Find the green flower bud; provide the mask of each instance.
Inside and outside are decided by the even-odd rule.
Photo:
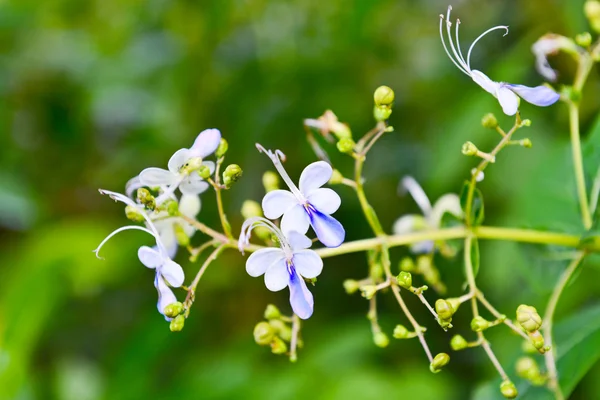
[[[205,165],[201,165],[198,169],[197,172],[200,177],[205,180],[209,179],[211,175],[211,172],[209,167]]]
[[[365,285],[360,288],[362,296],[369,300],[372,299],[375,294],[376,294],[377,290],[375,285]]]
[[[531,342],[532,341],[524,340],[521,347],[522,351],[529,354],[533,354],[538,353],[538,351],[533,345]]]
[[[592,37],[590,33],[589,32],[586,32],[576,35],[575,40],[578,45],[586,48],[590,46],[592,42]]]
[[[359,284],[356,280],[348,279],[343,282],[344,291],[345,290],[347,294],[352,294],[356,292],[359,288]]]
[[[471,324],[471,329],[476,332],[480,332],[483,331],[491,326],[491,323],[480,316],[477,316],[472,319]]]
[[[394,91],[390,87],[386,86],[379,86],[374,93],[374,101],[376,106],[390,106],[393,104],[395,96]]]
[[[173,224],[175,235],[177,241],[180,246],[186,247],[190,244],[190,240],[184,229],[180,224],[176,223],[174,224]]]
[[[383,267],[381,263],[378,262],[371,265],[369,270],[369,274],[370,278],[374,281],[378,281],[383,277],[384,273]]]
[[[402,258],[399,264],[399,267],[401,271],[411,272],[415,272],[416,271],[416,267],[414,261],[411,257],[405,257],[403,258]]]
[[[528,138],[527,138],[520,140],[521,147],[522,146],[527,148],[531,148],[532,147],[532,143],[530,139]]]
[[[277,354],[277,355],[286,353],[288,349],[287,345],[283,340],[278,337],[275,336],[272,341],[270,345],[271,345],[271,350],[273,354]]]
[[[164,314],[166,317],[173,318],[177,317],[178,315],[182,313],[183,309],[183,304],[180,302],[176,302],[166,306],[164,309]]]
[[[254,217],[261,217],[263,216],[262,209],[261,205],[257,202],[253,200],[247,200],[243,202],[241,210],[241,215],[245,218],[243,219],[248,219]]]
[[[410,333],[406,327],[402,325],[398,324],[395,328],[393,332],[393,337],[397,339],[403,339],[411,337]]]
[[[194,158],[189,159],[185,165],[181,168],[181,172],[190,174],[190,173],[199,169],[203,165],[202,162],[203,162],[202,158],[198,157],[194,157]]]
[[[481,123],[484,128],[495,129],[498,127],[498,122],[494,114],[490,113],[487,114],[483,116]]]
[[[222,138],[221,139],[219,145],[216,151],[215,152],[216,157],[220,158],[221,157],[225,155],[228,150],[228,143],[226,139]]]
[[[229,164],[226,168],[222,175],[223,177],[223,182],[226,187],[230,187],[234,183],[238,181],[241,177],[243,172],[240,166],[236,164]]]
[[[383,348],[387,347],[389,344],[389,339],[387,335],[385,333],[381,332],[375,332],[373,336],[373,340],[374,344],[378,347]]]
[[[454,336],[453,336],[450,342],[450,347],[451,345],[452,350],[457,351],[462,350],[468,347],[468,342],[460,335],[456,335]]]
[[[375,120],[379,122],[383,122],[387,120],[390,116],[392,112],[391,108],[387,106],[375,106],[374,109],[374,116]]]
[[[538,365],[532,357],[522,357],[517,360],[515,369],[519,377],[529,380],[534,380],[540,375],[540,371]]]
[[[125,207],[125,213],[127,218],[132,221],[137,222],[144,222],[145,220],[144,216],[143,215],[137,207],[129,205]]]
[[[154,210],[156,206],[155,198],[154,197],[148,190],[144,188],[141,188],[137,190],[137,197],[141,204],[142,203],[147,209],[151,210]]]
[[[440,372],[441,368],[442,368],[449,363],[450,359],[449,355],[445,353],[438,353],[434,358],[430,365],[430,370],[432,373],[436,373]]]
[[[463,144],[463,145],[461,150],[462,154],[469,156],[476,156],[479,151],[477,147],[472,143],[472,142],[468,141]]]
[[[510,381],[503,381],[500,386],[500,391],[503,396],[508,399],[513,399],[517,397],[518,396],[518,392],[516,386]]]
[[[335,169],[333,169],[332,175],[328,183],[331,184],[341,184],[343,181],[343,176],[339,170]]]
[[[185,319],[184,315],[180,314],[175,317],[175,318],[171,320],[170,325],[170,330],[173,332],[178,332],[182,330],[184,326],[185,320]]]
[[[265,310],[264,315],[265,318],[271,320],[280,318],[281,316],[280,310],[274,305],[272,304],[268,304]]]
[[[341,153],[350,154],[352,153],[354,149],[355,143],[351,138],[343,138],[338,141],[336,146]]]
[[[525,119],[521,121],[520,126],[523,127],[530,127],[531,125],[531,120],[529,119]]]
[[[532,332],[536,331],[541,327],[542,323],[542,319],[538,313],[536,308],[522,304],[517,308],[516,317],[517,321],[524,330],[528,332]]]
[[[332,128],[331,132],[335,135],[338,140],[345,139],[350,139],[352,138],[352,134],[350,129],[347,124],[343,123],[337,123],[332,126]]]
[[[290,326],[289,326],[284,322],[278,319],[273,319],[275,320],[270,320],[269,323],[275,331],[279,337],[285,341],[290,341],[292,336],[292,332]]]
[[[545,353],[546,349],[544,347],[545,344],[544,339],[542,335],[539,331],[535,331],[533,332],[529,332],[528,335],[529,336],[534,347],[541,353]]]
[[[587,0],[584,6],[584,11],[587,18],[593,30],[600,33],[600,2],[596,0]]]
[[[452,320],[452,317],[456,311],[458,307],[454,307],[454,301],[448,301],[451,299],[438,299],[435,304],[435,309],[439,319],[448,321],[448,322]]]
[[[409,289],[412,285],[412,277],[411,273],[405,271],[401,271],[397,278],[398,284],[402,287],[406,289]]]
[[[279,189],[280,182],[278,174],[272,171],[267,171],[263,174],[262,181],[263,185],[267,193],[272,191],[275,190]]]
[[[263,321],[258,323],[255,327],[253,333],[254,339],[257,344],[262,345],[269,345],[272,341],[275,336],[275,331],[271,325],[267,322]]]

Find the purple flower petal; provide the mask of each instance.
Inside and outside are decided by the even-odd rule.
[[[314,307],[314,300],[311,292],[309,291],[303,278],[299,276],[293,268],[292,268],[289,281],[290,299],[290,304],[295,314],[302,319],[307,319],[312,315]]]
[[[319,188],[330,180],[332,173],[332,168],[326,161],[318,161],[308,165],[303,171],[300,177],[299,184],[299,189],[306,197],[315,189]]]
[[[315,209],[310,206],[309,216],[310,218],[310,224],[313,228],[320,242],[328,247],[337,247],[343,243],[345,236],[345,231],[342,225],[334,218]]]
[[[182,267],[177,263],[169,259],[166,259],[161,267],[157,269],[164,278],[171,286],[175,287],[179,287],[183,284],[184,280],[184,273]]]
[[[138,251],[138,257],[142,264],[149,268],[154,269],[162,265],[163,261],[162,255],[158,251],[147,246],[141,246]]]
[[[560,99],[560,95],[550,88],[546,86],[528,87],[523,85],[513,84],[506,84],[506,87],[511,90],[525,100],[530,103],[539,106],[548,106],[553,104]]]
[[[280,227],[282,232],[287,235],[288,232],[292,231],[296,231],[304,235],[308,230],[310,223],[309,217],[303,205],[296,204],[285,212],[282,217]]]
[[[291,192],[284,190],[274,190],[266,194],[262,201],[262,206],[265,217],[269,219],[276,219],[280,217],[288,210],[298,203],[297,199]]]
[[[253,277],[257,277],[265,273],[268,268],[275,263],[280,261],[284,259],[285,255],[281,249],[277,248],[266,248],[258,250],[250,255],[246,262],[246,270],[249,275]]]
[[[206,129],[199,134],[190,150],[193,157],[199,157],[204,158],[209,155],[215,152],[218,147],[220,143],[221,137],[221,132],[217,129]]]
[[[266,270],[264,278],[266,287],[271,291],[279,291],[288,286],[290,279],[290,275],[288,271],[286,259],[282,259],[270,265]]]
[[[320,188],[315,190],[314,190],[307,196],[307,200],[318,210],[323,213],[328,214],[332,214],[338,210],[341,204],[341,198],[336,192],[329,188]]]
[[[292,258],[294,267],[298,274],[305,278],[311,279],[316,277],[322,272],[323,266],[323,262],[316,252],[309,250],[301,250],[294,253]]]

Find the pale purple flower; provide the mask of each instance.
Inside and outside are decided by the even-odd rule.
[[[278,172],[286,183],[290,190],[275,190],[266,194],[262,201],[262,206],[265,217],[272,219],[282,217],[280,226],[282,231],[286,233],[293,230],[305,235],[311,225],[319,241],[328,247],[337,247],[343,243],[345,236],[345,231],[341,223],[331,216],[341,206],[341,200],[338,194],[331,189],[322,187],[331,177],[333,171],[331,166],[325,161],[314,162],[306,167],[301,174],[298,188],[292,181],[283,167],[281,161],[285,160],[284,154],[278,150],[274,152],[265,149],[257,143],[257,148],[269,156]]]
[[[451,29],[450,13],[452,9],[449,5],[446,20],[446,31],[451,51],[449,51],[444,39],[443,24],[444,26],[444,16],[440,14],[440,34],[443,46],[448,56],[460,71],[472,78],[472,80],[493,96],[497,98],[505,114],[509,115],[513,115],[517,112],[519,105],[519,97],[532,104],[539,106],[548,106],[554,104],[561,96],[550,88],[546,86],[529,87],[522,85],[493,81],[483,73],[477,70],[471,69],[470,62],[471,53],[476,43],[482,38],[489,33],[496,30],[505,30],[508,35],[508,26],[499,26],[493,27],[487,30],[474,40],[468,50],[466,60],[464,57],[461,50],[459,39],[459,30],[460,20],[456,20],[455,39],[453,38]]]
[[[252,229],[259,227],[265,227],[273,232],[277,237],[280,248],[266,248],[258,250],[250,255],[246,262],[246,270],[250,276],[257,277],[263,275],[266,287],[272,291],[279,291],[288,286],[290,291],[290,303],[294,313],[304,320],[312,315],[314,307],[314,302],[312,294],[308,289],[304,280],[315,278],[322,272],[323,262],[316,252],[308,249],[313,242],[304,235],[292,230],[285,234],[270,221],[261,217],[253,217],[244,222],[239,240],[239,248],[242,253],[244,248],[249,242]]]
[[[557,71],[553,69],[548,61],[547,56],[554,55],[562,51],[568,53],[578,58],[580,55],[585,53],[585,49],[579,46],[571,39],[560,35],[550,33],[543,36],[534,43],[531,49],[536,58],[536,69],[543,77],[552,82],[556,81],[558,76]]]

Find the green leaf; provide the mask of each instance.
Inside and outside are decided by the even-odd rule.
[[[471,215],[469,219],[474,227],[475,226],[479,225],[483,222],[484,218],[484,205],[483,194],[478,188],[474,188],[472,199]],[[471,184],[469,181],[465,181],[461,190],[460,195],[460,204],[466,219],[469,189]]]
[[[473,238],[472,241],[470,250],[471,252],[471,256],[470,254],[473,271],[474,277],[476,277],[479,271],[480,263],[480,255],[478,242],[477,238]]]

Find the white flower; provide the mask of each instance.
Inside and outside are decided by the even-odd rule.
[[[322,272],[323,262],[316,252],[308,249],[313,242],[304,235],[294,231],[289,231],[285,234],[270,221],[261,217],[253,217],[244,222],[239,240],[239,248],[243,253],[244,246],[248,244],[252,230],[256,227],[265,227],[273,232],[278,239],[281,248],[266,248],[258,250],[250,255],[246,263],[246,270],[250,276],[257,277],[264,274],[265,286],[272,291],[279,291],[288,286],[290,291],[290,303],[294,313],[303,319],[307,319],[313,314],[314,302],[312,294],[307,288],[304,278],[311,279],[316,277]]]
[[[202,165],[206,165],[213,174],[215,166],[213,162],[202,161],[202,159],[213,153],[218,147],[220,143],[221,137],[220,131],[216,129],[207,129],[200,133],[197,137],[192,147],[180,149],[173,154],[168,163],[168,170],[154,167],[144,169],[139,176],[140,183],[144,186],[168,188],[164,192],[157,200],[158,205],[169,197],[178,187],[183,195],[197,195],[208,189],[209,184],[202,179],[197,173],[190,173],[196,170]]]
[[[279,173],[288,186],[290,190],[275,190],[267,193],[263,199],[262,204],[264,215],[271,220],[281,217],[281,230],[285,233],[293,230],[305,235],[311,225],[319,240],[327,247],[337,247],[343,243],[345,236],[345,231],[342,224],[329,215],[338,210],[341,204],[341,200],[338,194],[331,189],[320,187],[328,182],[332,174],[332,167],[325,161],[314,162],[306,167],[301,174],[298,188],[291,180],[281,163],[285,158],[284,154],[278,150],[274,152],[265,149],[257,143],[258,150],[268,155]]]
[[[421,187],[414,178],[407,176],[402,179],[401,184],[402,188],[409,192],[423,213],[423,215],[411,214],[400,217],[394,224],[393,229],[394,234],[400,235],[418,231],[427,230],[439,229],[441,225],[443,214],[449,213],[461,219],[463,214],[460,204],[460,198],[455,194],[446,194],[439,198],[433,207],[429,199]],[[416,243],[411,246],[412,253],[428,253],[433,251],[435,246],[433,241],[428,240]]]
[[[446,30],[452,55],[445,44],[443,28],[444,16],[440,14],[440,34],[443,46],[448,56],[460,71],[472,78],[472,80],[492,95],[497,98],[505,114],[509,115],[513,115],[517,112],[519,105],[519,97],[534,105],[541,106],[548,106],[553,104],[561,97],[558,93],[546,86],[529,87],[522,85],[493,81],[480,71],[471,69],[470,64],[470,59],[471,53],[476,43],[482,38],[489,33],[496,30],[505,30],[508,35],[508,26],[499,26],[493,27],[487,30],[474,40],[468,50],[466,60],[462,53],[459,40],[459,30],[460,20],[456,20],[456,27],[455,34],[456,46],[451,31],[450,13],[452,8],[449,5],[446,20]]]
[[[146,222],[147,228],[135,225],[125,226],[117,229],[108,235],[99,245],[94,251],[99,259],[99,252],[106,242],[119,233],[126,230],[140,230],[148,233],[154,237],[156,241],[156,245],[153,249],[147,246],[142,246],[138,251],[138,257],[143,264],[149,268],[155,269],[156,273],[155,277],[154,284],[159,294],[159,298],[157,306],[160,313],[164,315],[164,308],[168,305],[178,301],[168,285],[172,287],[180,287],[184,281],[184,272],[180,265],[175,262],[171,259],[155,225],[143,209],[139,210]],[[134,207],[138,206],[135,202],[125,195],[118,193],[104,190],[100,190],[100,193],[109,195],[113,199]]]
[[[576,44],[572,39],[559,35],[550,33],[543,36],[534,43],[531,49],[536,58],[536,68],[543,77],[552,82],[556,81],[558,73],[550,66],[546,56],[557,54],[560,50],[578,57],[586,51]]]

